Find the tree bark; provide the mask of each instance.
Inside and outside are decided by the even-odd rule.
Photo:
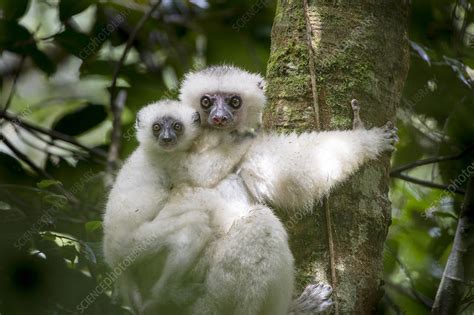
[[[452,249],[445,268],[432,310],[432,314],[457,314],[463,297],[466,290],[473,283],[474,277],[474,174],[471,174],[469,179],[468,186],[461,211],[460,210],[459,218]]]
[[[349,1],[297,0],[279,0],[272,32],[271,53],[267,69],[267,95],[269,100],[264,117],[264,127],[282,132],[293,131],[347,129],[351,128],[351,98],[357,98],[361,105],[361,115],[367,127],[381,126],[389,120],[395,121],[395,115],[408,69],[408,50],[406,28],[408,7],[398,0]],[[342,185],[336,189],[326,201],[310,213],[291,213],[278,211],[290,234],[290,242],[295,259],[298,292],[304,285],[315,280],[326,281],[335,285],[336,313],[351,313],[368,314],[373,312],[382,294],[382,258],[383,246],[391,219],[388,195],[389,178],[388,174],[389,160],[388,155],[378,161],[369,163]]]

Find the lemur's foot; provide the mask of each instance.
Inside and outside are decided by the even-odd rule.
[[[387,151],[392,152],[396,150],[395,146],[396,144],[399,140],[399,138],[397,134],[398,130],[391,121],[388,121],[382,129],[383,133],[384,149],[384,151]]]
[[[333,303],[332,299],[331,301],[332,288],[330,285],[322,283],[317,283],[308,285],[300,296],[295,302],[290,314],[306,314],[319,313],[327,310]]]

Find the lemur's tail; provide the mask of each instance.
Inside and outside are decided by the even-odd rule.
[[[310,314],[323,312],[327,310],[331,307],[333,303],[331,299],[332,290],[331,286],[323,283],[318,283],[314,284],[311,284],[306,287],[303,292],[293,303],[290,310],[289,315]]]

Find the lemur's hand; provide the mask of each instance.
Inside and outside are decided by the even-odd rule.
[[[391,121],[388,121],[385,125],[384,127],[380,128],[382,133],[382,151],[385,151],[392,152],[396,150],[395,144],[399,141],[399,138],[397,134],[398,130]]]

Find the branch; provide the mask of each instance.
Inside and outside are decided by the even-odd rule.
[[[23,153],[19,150],[0,132],[0,140],[13,152],[16,157],[28,165],[36,174],[48,179],[55,180],[51,175],[41,168],[39,167],[33,162]],[[78,201],[72,194],[62,187],[62,184],[56,186],[59,191],[63,194],[71,201],[78,204]]]
[[[158,0],[140,20],[130,34],[128,39],[124,50],[121,56],[114,69],[113,77],[111,86],[110,91],[110,102],[111,108],[114,104],[115,92],[116,86],[121,67],[122,67],[129,52],[135,39],[138,32],[144,24],[150,17],[153,13],[159,6],[162,0]]]
[[[107,158],[107,166],[106,185],[110,186],[113,178],[113,173],[117,167],[118,153],[120,149],[121,129],[121,117],[126,97],[125,91],[120,91],[116,97],[116,87],[119,74],[128,54],[139,31],[157,8],[161,5],[161,0],[158,0],[139,21],[130,34],[123,52],[119,60],[115,66],[110,91],[110,99],[109,101],[113,117],[113,126],[111,138],[111,143]]]
[[[419,179],[409,176],[402,174],[391,174],[391,177],[400,179],[417,184],[423,186],[436,189],[446,190],[450,190],[448,185],[445,185],[431,182]],[[465,191],[462,189],[455,187],[453,191],[454,192],[458,194],[464,195]]]
[[[400,268],[405,275],[408,279],[410,286],[408,289],[411,297],[419,302],[428,309],[432,309],[431,308],[433,304],[433,301],[421,293],[419,293],[416,289],[415,282],[412,277],[410,271],[407,266],[403,263],[396,253],[388,246],[384,246],[390,254],[395,260],[398,264]],[[394,284],[392,283],[392,285],[396,285]]]
[[[107,160],[106,175],[106,184],[109,188],[113,183],[113,172],[117,169],[118,165],[117,160],[118,162],[121,139],[121,116],[125,103],[127,96],[126,90],[121,90],[118,94],[112,107],[113,115],[113,124],[111,138],[111,143],[109,149]]]
[[[16,86],[17,82],[21,72],[22,68],[24,64],[25,59],[25,55],[22,55],[19,63],[18,67],[15,72],[11,89],[5,104],[2,111],[4,112],[7,111],[10,105],[14,94],[15,94]]]
[[[0,111],[0,118],[4,118],[4,119],[21,127],[28,130],[32,130],[51,137],[74,145],[85,150],[86,151],[100,157],[105,158],[107,157],[107,154],[102,150],[88,147],[79,143],[75,138],[65,134],[60,133],[56,131],[37,126],[27,122],[16,116],[11,115],[7,112]]]
[[[432,314],[456,314],[465,289],[471,279],[467,278],[474,272],[474,185],[474,174],[470,174],[467,191],[460,214],[451,252],[449,257],[437,292],[435,301],[432,310]]]
[[[474,143],[465,148],[463,151],[457,154],[444,156],[438,156],[416,161],[412,163],[406,164],[399,167],[395,168],[390,172],[390,176],[398,175],[404,171],[417,167],[421,166],[440,162],[447,161],[457,160],[460,159],[472,150],[474,150]]]

